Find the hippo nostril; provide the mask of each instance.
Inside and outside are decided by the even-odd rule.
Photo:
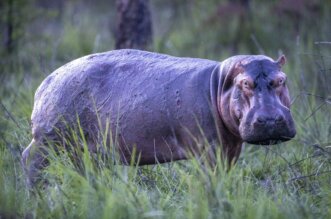
[[[255,121],[255,124],[258,125],[272,125],[279,124],[284,122],[284,117],[281,115],[278,115],[274,116],[258,116]]]
[[[275,118],[275,122],[278,123],[280,123],[284,121],[284,117],[281,115],[277,115]]]
[[[256,123],[261,124],[265,124],[266,123],[266,119],[264,117],[261,116],[257,117],[256,122]]]

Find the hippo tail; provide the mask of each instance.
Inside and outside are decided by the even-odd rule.
[[[24,168],[27,164],[29,155],[30,155],[30,151],[33,146],[33,144],[34,146],[36,142],[34,138],[33,138],[29,145],[26,147],[22,153],[22,157],[21,161]]]

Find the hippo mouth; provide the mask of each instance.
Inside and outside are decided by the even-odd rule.
[[[271,139],[273,138],[267,139],[258,139],[246,140],[247,143],[257,145],[273,145],[278,144],[283,142],[288,141],[294,137],[289,137],[283,136],[285,137],[280,137],[276,139]]]

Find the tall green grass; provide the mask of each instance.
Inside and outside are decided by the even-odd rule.
[[[304,145],[295,141],[287,144],[283,144],[273,147],[246,146],[244,153],[237,164],[228,172],[223,166],[218,152],[217,169],[202,168],[199,162],[195,159],[160,165],[142,167],[115,165],[113,161],[105,160],[96,154],[90,154],[87,149],[87,145],[79,140],[79,136],[72,136],[78,141],[73,145],[78,159],[72,160],[72,152],[61,150],[56,153],[50,149],[49,154],[50,165],[43,171],[43,177],[47,182],[39,184],[31,194],[25,184],[24,176],[19,161],[19,155],[12,153],[7,147],[2,151],[0,161],[1,176],[0,184],[2,189],[0,200],[2,217],[22,217],[31,216],[37,218],[51,217],[60,218],[167,218],[300,218],[329,218],[331,212],[322,209],[328,209],[331,200],[330,183],[330,151],[322,145]],[[76,143],[84,146],[85,150],[81,151]]]

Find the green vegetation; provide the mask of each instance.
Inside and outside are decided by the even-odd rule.
[[[96,4],[89,2],[67,1],[60,9],[35,3],[25,4],[20,10],[21,20],[17,20],[20,36],[16,49],[9,54],[5,48],[1,48],[0,73],[1,84],[0,91],[0,218],[207,218],[331,218],[331,29],[331,4],[327,1],[296,1],[304,6],[298,11],[281,10],[277,1],[251,1],[250,12],[242,18],[234,12],[232,17],[217,15],[216,11],[229,2],[223,1],[151,1],[154,26],[154,51],[175,55],[197,57],[221,60],[233,54],[264,53],[276,59],[279,53],[284,53],[288,61],[284,70],[289,78],[289,85],[293,102],[292,108],[297,127],[297,137],[290,142],[268,147],[246,145],[238,163],[227,173],[218,159],[219,168],[214,172],[208,169],[203,171],[195,159],[153,166],[135,167],[120,166],[100,159],[94,159],[86,152],[82,152],[78,164],[72,162],[69,155],[64,152],[56,156],[51,154],[50,166],[43,172],[48,185],[40,185],[32,195],[25,184],[19,155],[31,140],[30,120],[34,91],[43,79],[55,69],[71,60],[90,53],[112,50],[114,42],[111,30],[114,25],[114,4],[98,0]]]

